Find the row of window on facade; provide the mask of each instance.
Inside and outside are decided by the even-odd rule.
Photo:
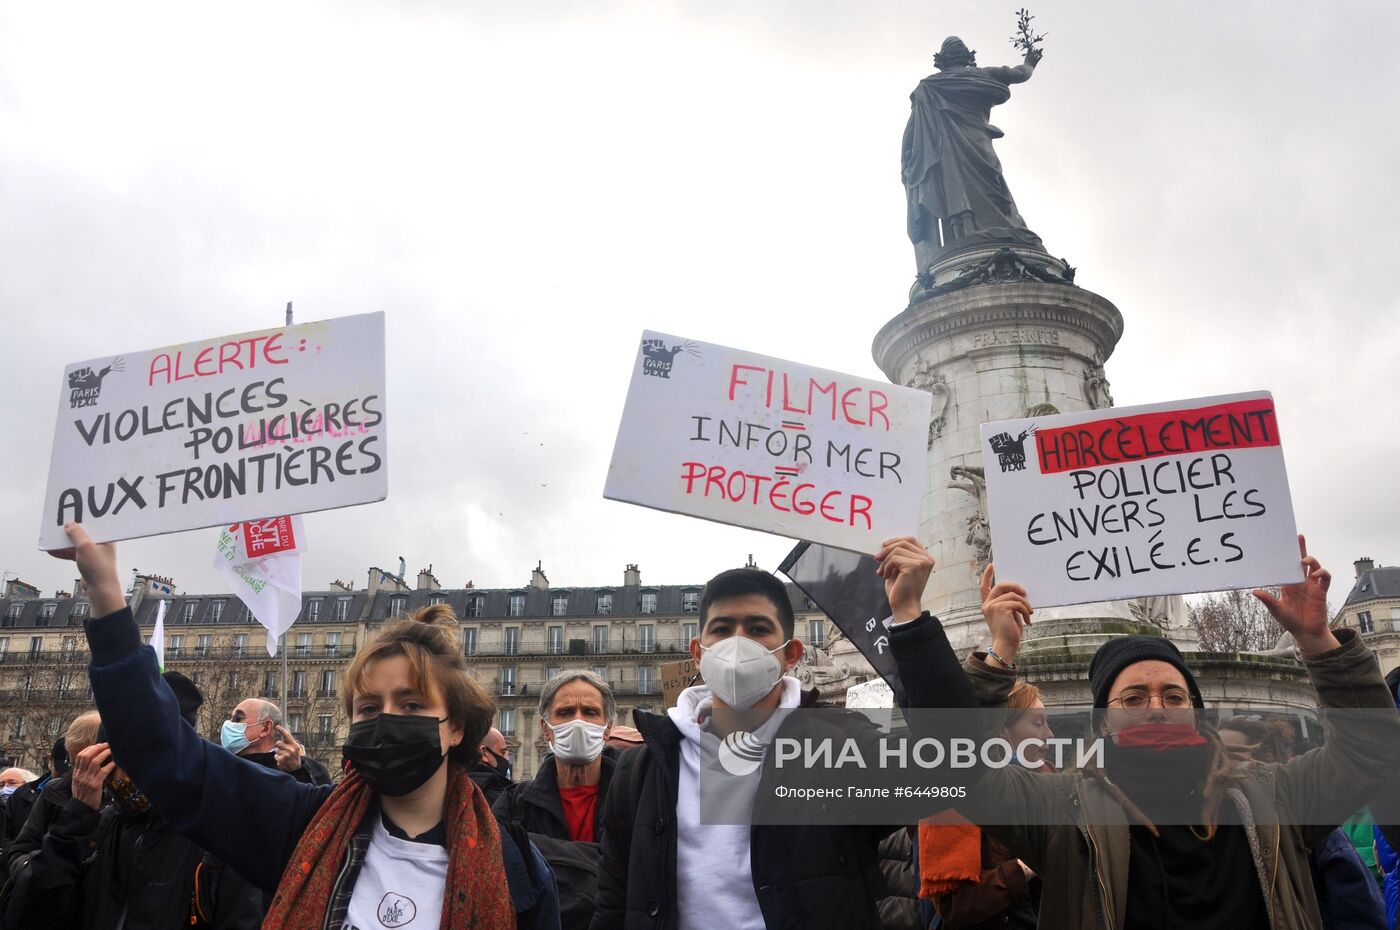
[[[58,604],[55,600],[43,603],[40,607],[35,625],[40,627],[47,626],[50,620],[54,617]],[[14,626],[23,614],[26,605],[25,601],[15,601],[8,605],[4,618],[6,626]],[[76,601],[71,607],[71,615],[79,618],[87,616],[90,604],[86,601]]]
[[[1365,634],[1375,632],[1376,624],[1371,611],[1367,610],[1358,612],[1356,616],[1358,632]],[[1390,608],[1391,630],[1400,631],[1400,607]]]
[[[564,626],[548,626],[543,646],[546,654],[606,654],[614,651],[612,629],[606,625],[594,625],[590,644],[580,640],[566,641]],[[635,642],[629,647],[624,633],[616,647],[616,651],[625,651],[630,648],[641,653],[652,653],[658,651],[655,626],[650,624],[639,624]],[[688,650],[690,641],[698,636],[698,624],[693,622],[681,624],[681,635],[678,641],[662,645],[661,652],[683,652]],[[509,656],[522,654],[522,648],[530,644],[523,643],[521,627],[505,627],[502,654]],[[825,619],[809,620],[804,642],[818,648],[825,648]],[[470,656],[478,655],[478,629],[467,627],[460,631],[463,653]]]
[[[167,634],[165,646],[166,658],[200,657],[213,655],[215,650],[213,634],[198,634],[191,636],[181,633]],[[338,630],[323,633],[323,642],[319,651],[315,648],[313,632],[295,633],[295,642],[290,646],[292,655],[303,657],[314,656],[339,657],[342,649],[341,634]],[[249,633],[234,633],[229,651],[235,657],[250,656]],[[149,644],[150,636],[146,634],[145,641]]]
[[[201,622],[220,623],[229,598],[215,598],[208,603]],[[336,596],[332,602],[332,622],[347,622],[353,596]],[[487,595],[481,594],[468,597],[466,608],[467,617],[482,617],[486,615]],[[300,619],[314,622],[320,619],[324,597],[315,597],[307,599]],[[599,592],[594,595],[594,614],[610,616],[613,612],[613,593]],[[181,602],[177,615],[180,621],[186,624],[196,622],[199,603],[198,599]],[[527,595],[521,592],[509,594],[508,617],[524,617]],[[569,594],[561,591],[551,598],[550,616],[564,616],[568,614]],[[645,616],[657,614],[658,593],[643,591],[640,597],[640,613]],[[700,591],[682,591],[682,613],[699,613]],[[408,594],[390,595],[388,616],[396,616],[407,611]],[[58,602],[50,601],[41,605],[37,625],[46,625],[56,612]],[[5,619],[12,626],[21,616],[25,606],[22,601],[9,605]],[[89,608],[87,601],[76,601],[71,614],[76,617],[86,616]],[[436,594],[429,597],[429,605],[447,603],[447,595]],[[245,609],[241,619],[247,619]],[[813,606],[809,600],[807,605],[809,609]]]
[[[566,591],[552,595],[550,603],[550,616],[564,616],[568,614],[570,597]],[[609,592],[599,592],[594,595],[594,614],[599,615],[611,615],[613,611],[613,594]],[[526,593],[511,593],[508,603],[508,617],[521,617],[525,615]],[[640,598],[640,614],[653,615],[657,613],[658,597],[657,592],[642,592]],[[697,613],[699,609],[700,591],[682,592],[682,613]],[[468,600],[468,616],[483,616],[485,607],[485,596],[476,596]]]

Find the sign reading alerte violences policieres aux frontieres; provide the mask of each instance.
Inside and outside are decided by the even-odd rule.
[[[46,550],[70,545],[62,526],[68,521],[82,522],[96,541],[118,540],[380,501],[387,496],[384,340],[384,315],[373,313],[200,341],[137,353],[102,357],[68,366],[64,373],[39,543]]]
[[[922,504],[931,398],[928,393],[656,332],[645,332],[633,363],[631,382],[605,487],[604,497],[866,553],[874,553],[885,538],[916,533]]]
[[[1255,587],[1300,581],[1302,576],[1296,530],[1273,398],[1267,391],[983,424],[981,433],[994,561],[998,578],[1024,584],[1033,605],[1043,607],[1136,597]]]

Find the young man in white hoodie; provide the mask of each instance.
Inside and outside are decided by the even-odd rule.
[[[749,747],[770,742],[787,711],[803,702],[799,681],[787,674],[801,659],[804,645],[795,638],[793,608],[786,586],[767,571],[735,568],[711,579],[701,596],[699,636],[689,646],[707,684],[686,689],[666,716],[635,713],[635,724],[644,737],[643,748],[627,753],[618,767],[604,813],[603,860],[593,929],[755,930],[781,926],[879,929],[876,903],[884,891],[875,849],[890,827],[829,826],[815,823],[790,826],[749,826],[701,822],[700,771],[703,750],[738,732]],[[896,624],[920,618],[922,594],[934,562],[912,536],[888,541],[876,555]],[[724,801],[728,810],[750,810],[759,779],[743,779]]]

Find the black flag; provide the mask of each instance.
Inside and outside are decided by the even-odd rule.
[[[884,590],[884,579],[877,573],[878,563],[870,556],[803,541],[788,554],[778,569],[794,583],[823,611],[857,648],[894,692],[896,706],[903,706],[904,694],[888,638],[889,633],[884,624],[891,612]]]

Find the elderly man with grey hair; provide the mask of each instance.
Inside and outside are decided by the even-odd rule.
[[[550,749],[532,780],[510,785],[492,805],[499,819],[523,826],[552,867],[558,886],[562,928],[586,928],[591,922],[597,890],[597,872],[601,859],[602,811],[619,752],[603,742],[615,723],[617,710],[613,692],[607,681],[590,671],[580,669],[561,672],[543,685],[539,702],[540,730]]]
[[[304,754],[304,747],[282,723],[282,712],[277,705],[259,698],[248,698],[237,704],[221,727],[220,740],[225,749],[251,761],[286,772],[298,780],[309,784],[326,785],[333,783],[324,765]]]
[[[544,684],[539,700],[539,723],[550,752],[531,781],[514,784],[499,797],[494,808],[501,818],[518,823],[531,833],[572,841],[597,841],[602,818],[594,815],[601,810],[611,776],[616,751],[605,747],[604,739],[616,720],[616,703],[609,683],[595,673],[581,669],[562,672]]]

